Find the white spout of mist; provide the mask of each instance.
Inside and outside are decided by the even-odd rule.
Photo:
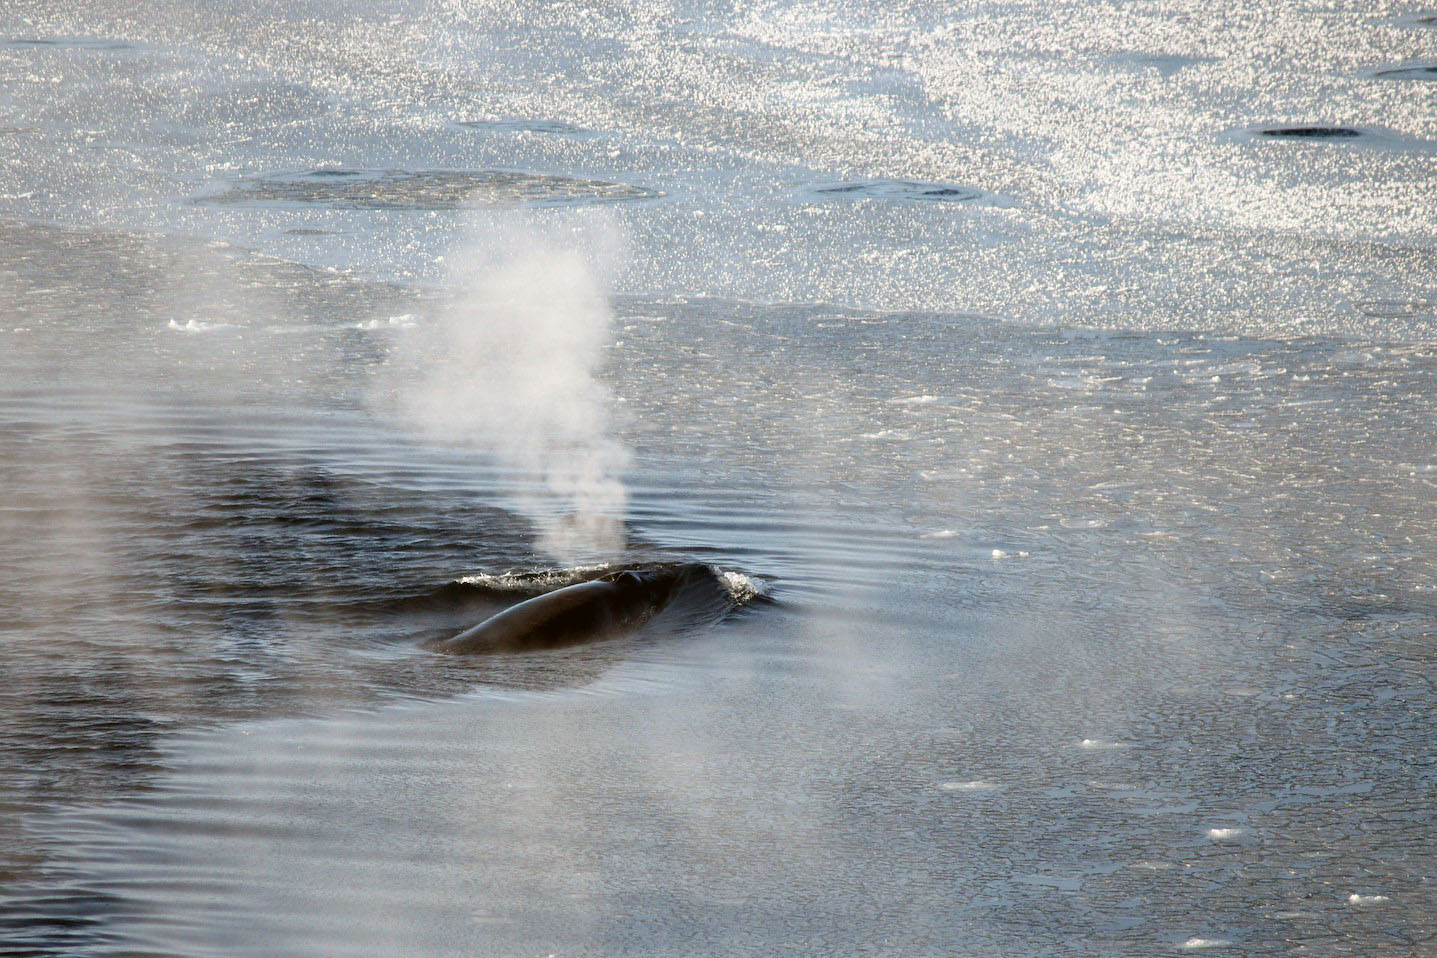
[[[389,362],[391,395],[402,417],[437,442],[478,447],[492,454],[500,466],[518,472],[517,505],[537,525],[539,547],[561,561],[611,557],[623,549],[627,493],[621,477],[631,453],[612,433],[611,393],[599,376],[613,319],[604,276],[622,237],[610,223],[562,236],[523,223],[488,220],[475,241],[449,258],[450,274],[458,293],[434,321],[403,331]]]

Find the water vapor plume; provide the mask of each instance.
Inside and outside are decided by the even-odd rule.
[[[396,411],[433,441],[476,448],[491,454],[502,469],[514,473],[518,508],[537,525],[539,548],[563,562],[611,557],[623,549],[627,493],[621,477],[631,453],[612,433],[611,392],[599,377],[613,320],[605,279],[614,251],[622,246],[620,233],[608,222],[563,233],[517,221],[486,217],[471,243],[451,256],[448,265],[455,294],[433,320],[402,331],[387,364],[385,386]]]

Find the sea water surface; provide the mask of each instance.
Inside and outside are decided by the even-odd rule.
[[[1437,15],[1414,4],[795,3],[253,2],[10,2],[0,12],[0,907],[0,955],[728,954],[1432,954],[1437,910],[1437,662]],[[712,566],[723,601],[666,615],[627,638],[544,654],[459,658],[422,650],[521,597],[629,564],[697,561]]]

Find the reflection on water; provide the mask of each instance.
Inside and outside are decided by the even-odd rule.
[[[321,169],[298,173],[282,174],[238,181],[224,192],[203,198],[203,202],[223,204],[258,204],[281,203],[315,204],[336,209],[396,209],[437,210],[486,205],[551,205],[606,202],[651,198],[659,194],[632,185],[541,174],[505,171],[397,170]]]
[[[813,187],[812,193],[827,198],[902,200],[922,202],[962,202],[977,199],[984,195],[982,191],[971,188],[947,184],[926,183],[902,180],[876,180],[868,182],[842,183]]]
[[[1361,136],[1360,131],[1351,128],[1335,127],[1307,126],[1309,127],[1280,127],[1266,128],[1258,131],[1259,135],[1275,138],[1321,139],[1338,139],[1355,138]]]
[[[583,140],[612,137],[612,135],[559,120],[539,119],[509,119],[482,120],[480,119],[456,121],[454,125],[462,128],[485,132],[502,133],[534,133],[579,139]]]

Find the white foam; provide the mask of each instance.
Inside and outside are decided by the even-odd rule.
[[[1107,521],[1099,518],[1082,519],[1076,518],[1061,518],[1058,523],[1063,527],[1070,529],[1091,529],[1102,528],[1107,525]]]
[[[1229,946],[1233,943],[1228,939],[1195,937],[1188,938],[1180,947],[1184,950],[1196,950]]]
[[[404,329],[415,327],[417,323],[417,318],[415,314],[408,313],[388,317],[384,319],[375,319],[353,324],[353,328],[368,331],[393,328]]]
[[[1093,738],[1085,738],[1079,744],[1080,748],[1092,750],[1112,750],[1128,748],[1129,744],[1125,743]]]
[[[498,591],[514,591],[519,592],[546,591],[589,580],[615,567],[610,563],[595,563],[555,569],[512,570],[500,573],[478,573],[461,577],[456,580],[459,584],[479,586]],[[735,601],[741,604],[769,594],[769,587],[765,580],[739,572],[719,570],[716,575]]]
[[[934,403],[939,401],[940,397],[927,394],[907,397],[899,397],[888,400],[889,404],[906,405],[925,405]]]
[[[943,529],[932,532],[925,533],[920,536],[921,539],[946,539],[958,536],[960,533],[951,529]]]
[[[1354,893],[1349,895],[1347,900],[1349,904],[1356,906],[1365,906],[1385,903],[1391,900],[1388,896],[1379,894],[1373,895],[1363,895]]]
[[[483,573],[461,577],[456,581],[466,585],[476,585],[503,591],[531,591],[537,588],[547,590],[583,581],[611,567],[609,563],[599,563],[552,570],[515,570],[497,574]]]
[[[176,331],[190,333],[199,333],[228,328],[233,328],[233,324],[206,322],[194,319],[189,319],[183,325],[172,319],[168,321],[168,329]]]
[[[1232,840],[1240,837],[1245,834],[1245,829],[1238,827],[1218,827],[1208,829],[1207,834],[1208,838],[1215,841],[1221,841]]]
[[[745,603],[757,597],[768,596],[768,584],[761,579],[733,571],[719,571],[718,578],[729,591],[736,602]]]
[[[957,781],[940,783],[939,788],[945,791],[974,792],[984,792],[997,790],[1000,786],[994,783],[983,780]]]

